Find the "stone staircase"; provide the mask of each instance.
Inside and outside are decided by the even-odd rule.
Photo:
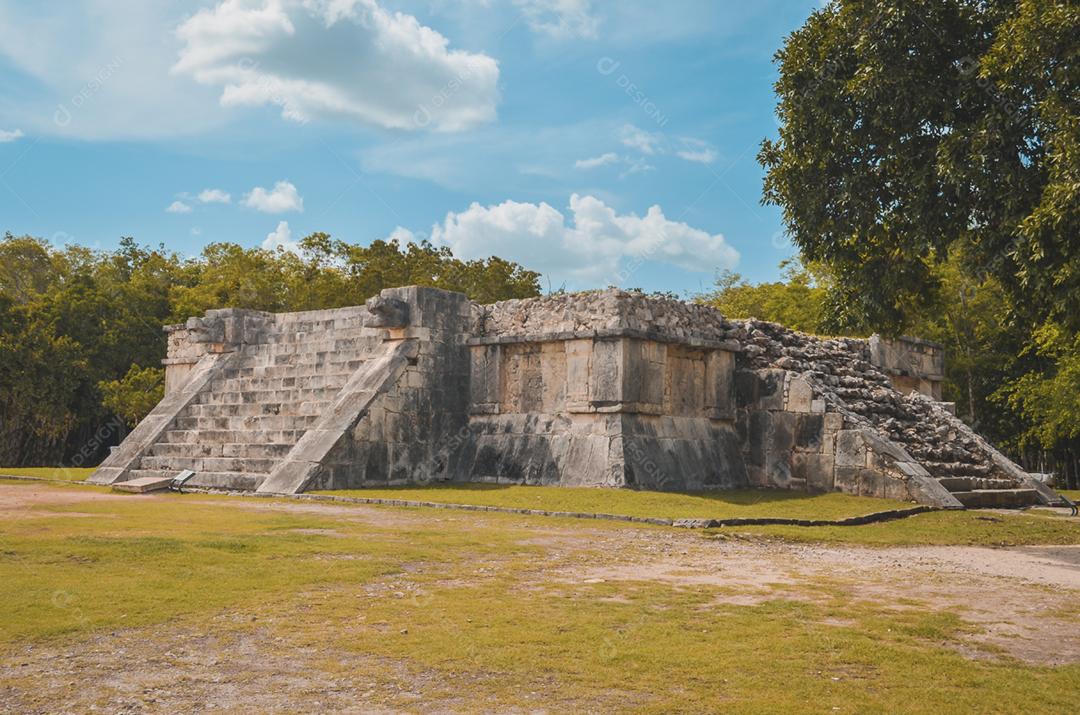
[[[816,397],[825,400],[829,410],[841,413],[848,425],[872,428],[880,436],[900,446],[966,508],[1020,508],[1038,503],[1038,491],[1016,475],[1009,473],[999,465],[982,441],[940,405],[916,394],[905,395],[894,389],[888,376],[870,364],[866,341],[845,338],[823,339],[792,331],[775,324],[753,321],[739,321],[754,349],[749,350],[752,367],[758,368],[780,368],[798,373],[812,385]]]
[[[317,314],[298,313],[277,315],[267,343],[247,345],[223,371],[181,411],[161,436],[142,453],[129,478],[174,476],[183,469],[197,472],[188,485],[250,491],[256,491],[276,466],[331,407],[347,381],[377,353],[383,341],[361,327],[360,318],[317,319]]]

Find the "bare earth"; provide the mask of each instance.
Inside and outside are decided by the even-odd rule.
[[[960,652],[971,658],[995,657],[979,644],[992,644],[1008,656],[1039,665],[1080,663],[1080,630],[1064,613],[1075,613],[1080,587],[1080,546],[997,548],[963,547],[868,548],[794,543],[744,537],[707,539],[692,531],[608,527],[533,519],[523,542],[546,550],[520,588],[557,588],[584,582],[653,582],[679,589],[721,587],[716,606],[751,605],[774,599],[812,599],[814,590],[801,587],[824,580],[854,600],[876,602],[884,608],[950,609],[981,629]],[[21,645],[0,653],[0,679],[26,683],[26,688],[0,689],[0,710],[24,712],[89,712],[107,693],[107,712],[205,712],[219,710],[247,712],[286,712],[302,701],[309,711],[378,712],[368,700],[417,697],[418,711],[453,711],[476,706],[445,695],[435,701],[420,694],[433,690],[453,693],[456,678],[475,676],[422,671],[403,663],[323,649],[283,649],[272,628],[253,627],[239,634],[165,623],[156,627],[115,631],[54,645]],[[405,531],[422,520],[430,529],[431,516],[392,508],[242,500],[206,501],[227,508],[310,511]],[[82,490],[3,485],[0,489],[0,518],[41,518],[30,506],[52,504],[74,505],[101,500],[160,497],[129,497]],[[390,593],[407,592],[414,588],[408,570],[366,588]],[[330,659],[348,666],[333,676],[316,666]],[[472,517],[443,514],[438,517],[462,529]],[[249,620],[243,613],[224,613],[215,619]],[[572,709],[589,704],[562,703],[557,709]],[[458,577],[453,584],[468,586],[468,576]],[[497,560],[484,566],[498,570]],[[538,709],[552,702],[537,701]]]

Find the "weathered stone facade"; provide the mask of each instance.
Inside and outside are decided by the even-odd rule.
[[[170,328],[166,398],[92,477],[102,484],[193,469],[193,484],[276,493],[450,481],[598,486],[664,490],[720,489],[753,486],[882,496],[947,507],[984,504],[1017,505],[1057,498],[957,420],[939,400],[943,368],[942,347],[913,339],[819,339],[759,321],[732,321],[704,306],[614,290],[477,305],[457,293],[413,287],[387,290],[361,307],[280,315],[224,309]]]

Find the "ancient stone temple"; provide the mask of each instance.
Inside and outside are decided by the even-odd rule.
[[[167,390],[163,400],[94,474],[91,481],[108,484],[193,470],[191,485],[268,493],[457,481],[685,490],[765,487],[888,497],[947,507],[1052,503],[1058,498],[956,418],[941,400],[942,347],[919,340],[820,339],[759,321],[734,321],[705,306],[614,290],[479,305],[458,294],[418,286],[386,290],[362,307],[279,314],[229,308],[168,327]]]

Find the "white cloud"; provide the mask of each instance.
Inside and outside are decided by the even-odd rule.
[[[279,248],[296,254],[300,254],[300,247],[298,242],[292,240],[292,233],[288,222],[283,220],[279,222],[275,230],[268,234],[266,238],[261,245],[264,250],[275,251]]]
[[[514,4],[520,8],[531,30],[559,39],[575,37],[590,39],[596,38],[599,25],[599,18],[592,14],[591,0],[514,0]]]
[[[574,165],[576,169],[591,169],[619,162],[619,156],[612,152],[608,152],[599,156],[585,159],[577,160]]]
[[[676,153],[677,156],[687,161],[706,164],[711,164],[716,160],[717,156],[716,150],[706,142],[697,139],[689,138],[685,138],[681,140],[682,146]]]
[[[654,170],[657,168],[642,158],[638,158],[631,160],[627,160],[628,168],[620,174],[620,179],[640,173],[647,173]]]
[[[0,63],[4,64],[5,96],[0,99],[0,125],[12,124],[21,127],[28,135],[76,137],[86,139],[141,138],[189,135],[220,126],[228,117],[217,109],[217,96],[207,88],[193,85],[189,78],[169,76],[179,48],[174,32],[178,19],[192,12],[190,0],[156,0],[152,2],[110,2],[106,0],[67,0],[62,12],[41,3],[0,0]]]
[[[184,44],[173,72],[190,76],[202,84],[221,88],[220,102],[224,106],[279,106],[285,119],[302,122],[318,118],[343,119],[379,127],[412,130],[427,128],[455,132],[496,118],[498,63],[487,55],[449,49],[449,40],[408,14],[384,10],[375,0],[272,0],[257,5],[247,0],[226,0],[209,9],[201,10],[180,25],[176,34]]]
[[[703,272],[734,268],[740,256],[720,234],[714,234],[665,217],[660,206],[652,206],[643,218],[633,214],[618,214],[598,198],[573,194],[570,199],[571,222],[559,211],[545,203],[535,204],[510,201],[486,207],[474,202],[466,211],[448,214],[443,224],[432,227],[433,243],[450,247],[457,256],[466,259],[482,258],[493,254],[543,272],[556,282],[566,281],[577,287],[594,287],[620,283],[620,273],[627,263],[658,261],[690,271]]]
[[[278,181],[270,191],[262,187],[256,187],[243,198],[243,205],[267,213],[282,213],[290,211],[303,211],[303,200],[294,185],[287,181]]]
[[[199,227],[192,227],[190,230],[190,235],[197,237],[202,235],[202,229]]]
[[[644,154],[653,155],[662,151],[663,137],[658,133],[651,133],[641,129],[633,125],[627,124],[622,128],[620,139],[623,145],[637,150]]]
[[[205,189],[198,194],[198,200],[203,203],[221,203],[226,204],[231,203],[231,195],[223,190],[217,189]]]
[[[388,241],[395,241],[402,245],[406,245],[412,242],[417,242],[417,237],[414,232],[401,226],[397,226],[386,239]]]
[[[181,201],[178,200],[173,202],[165,209],[167,213],[184,214],[189,213],[193,210],[189,205]]]
[[[9,130],[4,130],[0,129],[0,143],[5,143],[12,142],[24,136],[24,134],[21,129]]]

